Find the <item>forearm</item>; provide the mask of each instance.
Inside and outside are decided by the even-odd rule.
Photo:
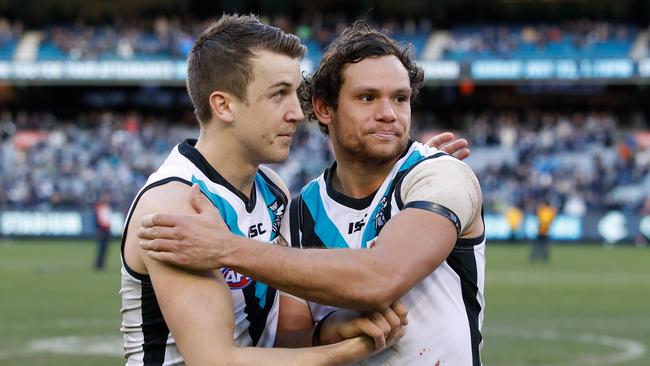
[[[252,347],[242,348],[237,348],[231,353],[227,365],[255,365],[262,364],[272,366],[276,365],[281,366],[302,366],[306,365],[323,366],[330,366],[341,365],[360,360],[371,354],[374,350],[372,343],[368,338],[362,337],[350,339],[331,345],[316,347],[295,349],[277,348],[272,349]]]
[[[397,286],[401,281],[399,272],[392,268],[390,258],[378,250],[326,250],[312,249],[302,250],[262,244],[243,238],[237,237],[229,247],[230,251],[224,256],[223,261],[225,265],[271,286],[305,299],[323,304],[363,311],[372,311],[383,310],[402,294],[397,292]]]

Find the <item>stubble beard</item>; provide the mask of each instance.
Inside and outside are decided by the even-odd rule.
[[[400,139],[393,149],[388,152],[371,148],[367,139],[361,140],[357,139],[352,143],[348,143],[348,141],[345,137],[337,136],[341,150],[347,155],[355,160],[365,164],[382,165],[396,160],[404,151],[408,143],[408,138],[404,137],[400,137]]]

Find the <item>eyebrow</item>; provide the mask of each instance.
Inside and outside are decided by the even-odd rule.
[[[354,88],[350,91],[354,94],[363,93],[368,93],[375,94],[380,92],[379,89],[372,87],[365,87],[360,87]],[[411,88],[400,88],[395,90],[391,91],[393,93],[402,94],[406,94],[411,92]]]
[[[279,81],[281,82],[276,82],[276,83],[272,85],[267,88],[268,90],[273,89],[277,87],[290,87],[294,86],[289,82],[285,81]]]

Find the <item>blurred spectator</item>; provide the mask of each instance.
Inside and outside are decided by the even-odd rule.
[[[549,234],[552,223],[554,220],[557,213],[557,208],[552,205],[550,199],[544,198],[539,204],[536,209],[538,224],[538,230],[537,237],[533,244],[529,259],[530,263],[540,260],[544,263],[548,263],[549,259]]]
[[[105,60],[122,59],[186,59],[194,40],[210,23],[210,19],[201,20],[159,16],[153,19],[140,19],[128,22],[118,19],[108,24],[88,24],[80,19],[73,24],[59,24],[45,27],[38,55],[39,59]],[[316,61],[335,36],[352,20],[346,14],[336,13],[315,14],[304,14],[297,20],[285,15],[278,15],[271,18],[262,16],[263,21],[291,33],[297,34],[309,48],[309,56]],[[376,26],[386,29],[392,36],[413,43],[417,52],[422,52],[431,29],[431,23],[425,20],[418,23],[413,19],[405,19],[400,21],[390,20]],[[3,39],[3,24],[0,19],[0,47]]]
[[[95,205],[94,209],[97,232],[97,251],[94,265],[96,270],[103,270],[105,266],[105,261],[111,233],[111,215],[112,213],[110,205],[110,197],[105,193],[103,193]]]
[[[505,216],[507,221],[511,232],[510,241],[513,242],[523,237],[521,232],[524,216],[523,212],[519,207],[515,206],[511,206],[506,209]]]
[[[591,57],[626,57],[632,45],[636,31],[633,25],[625,24],[620,24],[604,21],[578,20],[569,20],[555,24],[501,24],[497,25],[489,24],[478,26],[458,26],[451,30],[451,38],[446,47],[446,53],[442,56],[448,59],[463,60],[487,58],[555,58],[572,57],[576,58]]]
[[[632,135],[621,128],[620,117],[609,111],[563,112],[527,110],[522,112],[513,111],[466,113],[456,118],[465,122],[466,130],[459,132],[471,141],[473,154],[467,161],[479,178],[484,195],[484,205],[487,212],[505,212],[505,208],[515,205],[525,212],[536,209],[532,199],[540,196],[540,192],[548,192],[557,198],[557,208],[568,214],[582,216],[589,210],[608,209],[640,210],[644,197],[650,196],[650,142],[639,142],[638,132]],[[92,207],[102,192],[108,193],[116,210],[124,211],[147,177],[163,160],[172,146],[186,138],[196,136],[197,130],[193,123],[184,124],[156,116],[145,116],[135,113],[96,112],[81,115],[71,120],[61,120],[50,113],[0,112],[0,208],[39,208]],[[333,159],[329,142],[314,123],[302,123],[295,135],[289,160],[275,167],[294,194],[306,183],[331,164]],[[431,131],[425,126],[435,123],[436,117],[428,112],[414,115],[413,137],[417,139]]]

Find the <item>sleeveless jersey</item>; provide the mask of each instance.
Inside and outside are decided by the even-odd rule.
[[[440,266],[416,285],[400,299],[409,307],[409,321],[405,336],[394,346],[358,364],[362,365],[426,365],[481,366],[480,351],[482,347],[481,327],[483,318],[484,298],[485,238],[484,234],[479,237],[458,239],[452,252]],[[292,247],[311,248],[344,248],[359,249],[372,248],[377,237],[388,220],[405,207],[401,192],[401,182],[419,163],[429,159],[454,159],[443,152],[413,141],[408,149],[396,163],[376,193],[364,199],[354,199],[335,191],[331,185],[331,169],[304,187],[299,197],[293,200],[290,210],[290,235]],[[308,302],[315,320],[319,320],[335,308]],[[345,287],[345,280],[340,284]]]
[[[190,184],[198,183],[202,191],[219,210],[222,217],[232,233],[266,242],[272,242],[278,237],[281,223],[287,203],[287,194],[263,171],[269,168],[260,167],[255,177],[253,189],[249,200],[215,171],[194,147],[196,140],[188,140],[175,147],[159,169],[152,174],[133,202],[126,221],[122,243],[121,293],[122,303],[122,328],[127,365],[180,365],[184,363],[163,317],[149,276],[132,271],[124,259],[124,247],[127,229],[134,209],[143,193],[152,188],[174,181]],[[234,338],[237,346],[253,346],[272,347],[275,339],[279,302],[276,290],[228,268],[222,268],[221,272],[230,288],[233,299],[235,327]]]

